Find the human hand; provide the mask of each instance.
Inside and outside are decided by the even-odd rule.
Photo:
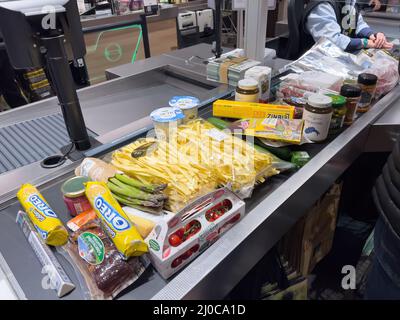
[[[377,42],[373,40],[368,40],[367,48],[384,49],[385,49],[389,50],[393,48],[393,44],[389,42],[385,41],[380,47],[378,47]]]
[[[373,11],[379,11],[381,9],[382,5],[380,1],[381,0],[372,0],[369,2],[369,6],[374,6],[373,9]]]
[[[384,34],[380,32],[376,34],[376,37],[374,34],[370,36],[370,38],[369,39],[373,41],[375,45],[374,48],[382,48],[387,41],[387,40]]]

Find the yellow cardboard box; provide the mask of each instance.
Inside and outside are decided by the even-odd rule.
[[[216,100],[213,105],[213,116],[218,117],[234,118],[238,119],[255,118],[268,118],[289,119],[293,119],[294,115],[295,108],[293,106],[279,105],[266,104],[254,103],[242,102],[226,100]]]

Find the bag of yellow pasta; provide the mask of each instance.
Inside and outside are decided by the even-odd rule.
[[[126,174],[144,183],[157,184],[167,184],[167,188],[163,192],[169,197],[165,207],[172,212],[177,212],[184,207],[191,201],[216,189],[218,184],[216,177],[209,168],[195,161],[190,157],[184,155],[179,152],[176,143],[169,143],[151,138],[140,139],[133,143],[118,150],[113,153],[112,163],[117,169],[122,171]]]
[[[262,153],[258,151],[249,143],[239,138],[235,137],[216,128],[210,123],[200,119],[178,127],[177,138],[172,140],[177,141],[178,151],[183,155],[192,159],[193,162],[197,162],[210,169],[217,180],[218,185],[226,186],[243,198],[249,197],[256,183],[264,182],[266,177],[279,173],[272,165],[272,157],[268,154]]]

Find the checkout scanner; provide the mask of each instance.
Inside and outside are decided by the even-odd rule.
[[[49,70],[52,86],[56,92],[70,139],[72,144],[70,150],[74,148],[79,151],[87,150],[91,147],[91,143],[86,128],[68,61],[82,57],[86,54],[86,50],[76,0],[14,0],[0,2],[0,28],[11,63],[15,69],[20,69],[40,67],[47,65]]]

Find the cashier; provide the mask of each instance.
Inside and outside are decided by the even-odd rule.
[[[304,39],[305,43],[305,47],[311,47],[313,43],[324,37],[329,39],[339,47],[347,52],[354,53],[365,48],[391,49],[393,45],[387,41],[385,35],[381,32],[375,33],[364,20],[360,12],[359,6],[355,0],[336,1],[330,0],[312,0],[306,7],[303,17],[303,25],[305,34]]]

